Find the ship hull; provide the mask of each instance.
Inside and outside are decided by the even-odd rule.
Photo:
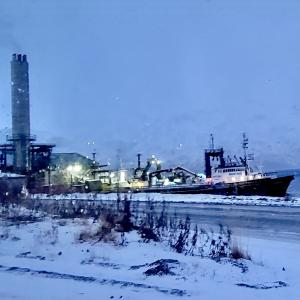
[[[200,184],[169,186],[158,187],[154,187],[138,190],[132,192],[144,192],[176,194],[206,194],[229,195],[262,196],[284,197],[291,182],[295,178],[292,174],[290,176],[286,176],[274,178],[265,178],[248,181],[232,183],[206,184]]]

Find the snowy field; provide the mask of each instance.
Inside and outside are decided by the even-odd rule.
[[[199,194],[195,195],[190,195],[186,194],[182,195],[151,193],[141,193],[133,194],[127,193],[127,197],[135,201],[147,201],[150,199],[154,202],[163,202],[163,201],[175,203],[188,203],[211,204],[241,205],[270,206],[281,206],[300,207],[300,197],[275,197],[253,196],[232,196],[210,195]],[[118,197],[116,193],[109,193],[105,194],[101,193],[74,193],[72,194],[51,195],[45,194],[35,194],[31,196],[34,199],[63,200],[85,200],[108,201],[115,201]],[[125,194],[121,194],[121,198],[123,198]]]
[[[252,260],[236,260],[225,258],[218,261],[205,257],[184,255],[171,251],[167,245],[153,242],[141,243],[141,237],[134,231],[127,233],[123,237],[117,232],[111,241],[106,242],[94,240],[79,242],[80,232],[91,230],[99,225],[90,219],[55,219],[41,215],[27,223],[1,219],[0,230],[0,299],[137,299],[244,299],[290,299],[299,299],[300,283],[299,279],[300,273],[299,262],[300,244],[290,241],[283,242],[274,240],[256,239],[244,237],[233,237],[236,243],[248,252]],[[147,271],[152,270],[160,259],[165,259],[171,271],[169,275],[147,275]]]

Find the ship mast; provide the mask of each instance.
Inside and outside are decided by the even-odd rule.
[[[243,138],[242,145],[244,152],[244,163],[246,168],[248,168],[247,157],[248,141],[248,137],[247,139],[246,133],[243,133]]]
[[[210,149],[212,149],[213,151],[214,147],[214,136],[211,132],[210,137]]]

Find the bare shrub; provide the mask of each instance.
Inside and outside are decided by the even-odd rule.
[[[0,217],[4,220],[8,221],[12,225],[18,225],[24,223],[30,223],[40,221],[45,215],[44,213],[38,212],[34,210],[30,210],[18,204],[8,204],[0,206]]]
[[[50,229],[42,231],[42,229],[36,237],[37,240],[42,244],[47,244],[54,245],[58,242],[59,236],[58,238],[59,233],[58,231],[58,227],[56,224],[52,223]]]
[[[177,275],[171,270],[175,268],[174,264],[175,265],[179,264],[179,262],[175,260],[167,260],[161,259],[149,265],[151,267],[145,271],[144,274],[147,276],[152,276],[157,275],[159,276],[170,275],[172,276]]]
[[[87,228],[83,230],[79,233],[78,237],[78,241],[81,242],[85,242],[91,240],[94,235],[94,234],[91,233],[91,229],[87,229]]]
[[[67,221],[63,219],[59,220],[57,221],[59,222],[57,222],[59,226],[66,226],[67,225]]]
[[[4,228],[0,233],[0,240],[4,240],[8,239],[10,234],[10,230],[8,228]]]
[[[190,230],[190,218],[187,216],[184,223],[180,220],[177,228],[175,228],[175,235],[177,231],[179,234],[176,239],[176,236],[175,238],[175,242],[171,243],[173,242],[170,243],[171,248],[175,250],[178,253],[187,253],[188,251],[189,244]]]
[[[246,251],[239,246],[239,245],[235,243],[235,244],[232,245],[230,255],[231,258],[236,260],[241,259],[251,260],[251,258],[247,251]]]
[[[112,213],[107,213],[105,214],[100,216],[101,223],[99,228],[96,232],[96,236],[98,241],[110,242],[116,240],[116,235],[114,231],[114,229],[116,226],[118,218],[118,216],[117,216]]]
[[[170,210],[166,202],[158,203],[154,202],[153,199],[148,198],[143,211],[140,210],[143,203],[133,202],[130,196],[123,196],[119,194],[117,200],[111,202],[103,200],[95,201],[86,201],[76,198],[65,201],[65,200],[42,201],[42,199],[35,199],[33,204],[31,205],[32,209],[41,209],[64,218],[80,218],[80,220],[87,220],[87,217],[92,217],[97,226],[90,226],[86,224],[86,228],[78,235],[78,241],[90,241],[99,242],[99,241],[120,243],[118,245],[126,245],[126,239],[125,233],[135,229],[141,237],[141,242],[161,242],[167,244],[170,248],[176,252],[188,255],[197,255],[203,257],[209,257],[215,260],[219,260],[224,257],[228,257],[236,259],[250,257],[246,252],[239,253],[239,248],[232,244],[231,237],[231,231],[226,227],[220,224],[218,231],[204,229],[197,224],[192,224],[188,215],[185,219],[180,219],[176,213],[170,215]]]
[[[123,202],[123,208],[120,212],[120,208],[118,203],[118,209],[119,213],[117,217],[115,218],[114,223],[117,231],[123,232],[127,232],[131,231],[134,227],[134,226],[131,219],[132,218],[131,207],[131,201],[129,201],[126,195]]]
[[[112,212],[106,211],[106,212],[101,214],[99,220],[98,219],[99,224],[96,228],[88,227],[86,228],[79,234],[78,239],[81,242],[91,241],[98,242],[102,241],[105,242],[112,242],[116,241],[116,231],[114,230],[117,224],[117,222],[118,216]]]
[[[125,232],[131,231],[134,227],[134,226],[131,220],[132,219],[131,206],[131,202],[126,195],[122,201],[119,195],[116,208],[112,203],[112,205],[106,204],[102,204],[100,209],[98,206],[99,211],[95,216],[95,223],[99,223],[98,227],[94,229],[90,227],[83,230],[79,235],[78,240],[82,242],[86,241],[103,242],[116,242],[120,236],[119,245],[125,245],[126,243]],[[98,216],[96,219],[96,215]]]
[[[137,217],[135,214],[134,219],[136,223],[134,225],[141,237],[143,242],[150,242],[150,241],[167,243],[171,249],[178,253],[182,253],[186,255],[198,255],[204,257],[209,257],[215,260],[219,260],[224,257],[231,257],[231,230],[220,224],[218,231],[210,230],[208,231],[202,228],[197,223],[192,226],[189,216],[184,219],[180,219],[176,213],[176,212],[172,215],[168,215],[168,210],[164,202],[159,213],[154,206],[154,203],[149,198],[145,210]]]
[[[143,242],[150,242],[151,240],[155,242],[159,242],[160,240],[159,238],[152,228],[148,228],[148,227],[141,226],[138,231],[141,236],[141,237],[143,240]]]
[[[227,257],[231,255],[232,250],[230,246],[231,244],[231,230],[227,229],[225,229],[223,225],[219,223],[219,233],[212,238],[210,244],[210,256],[214,259],[218,260],[224,257]]]

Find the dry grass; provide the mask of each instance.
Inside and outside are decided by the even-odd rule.
[[[233,259],[237,259],[235,260],[242,259],[251,260],[251,258],[247,251],[246,251],[243,249],[237,244],[233,244],[231,248],[230,258],[231,257]]]
[[[102,213],[98,221],[98,225],[99,224],[95,229],[90,226],[86,228],[81,232],[80,233],[78,239],[81,242],[92,241],[99,242],[97,241],[108,242],[115,242],[117,238],[117,235],[115,231],[116,222],[116,218],[117,219],[115,215],[111,213]]]

